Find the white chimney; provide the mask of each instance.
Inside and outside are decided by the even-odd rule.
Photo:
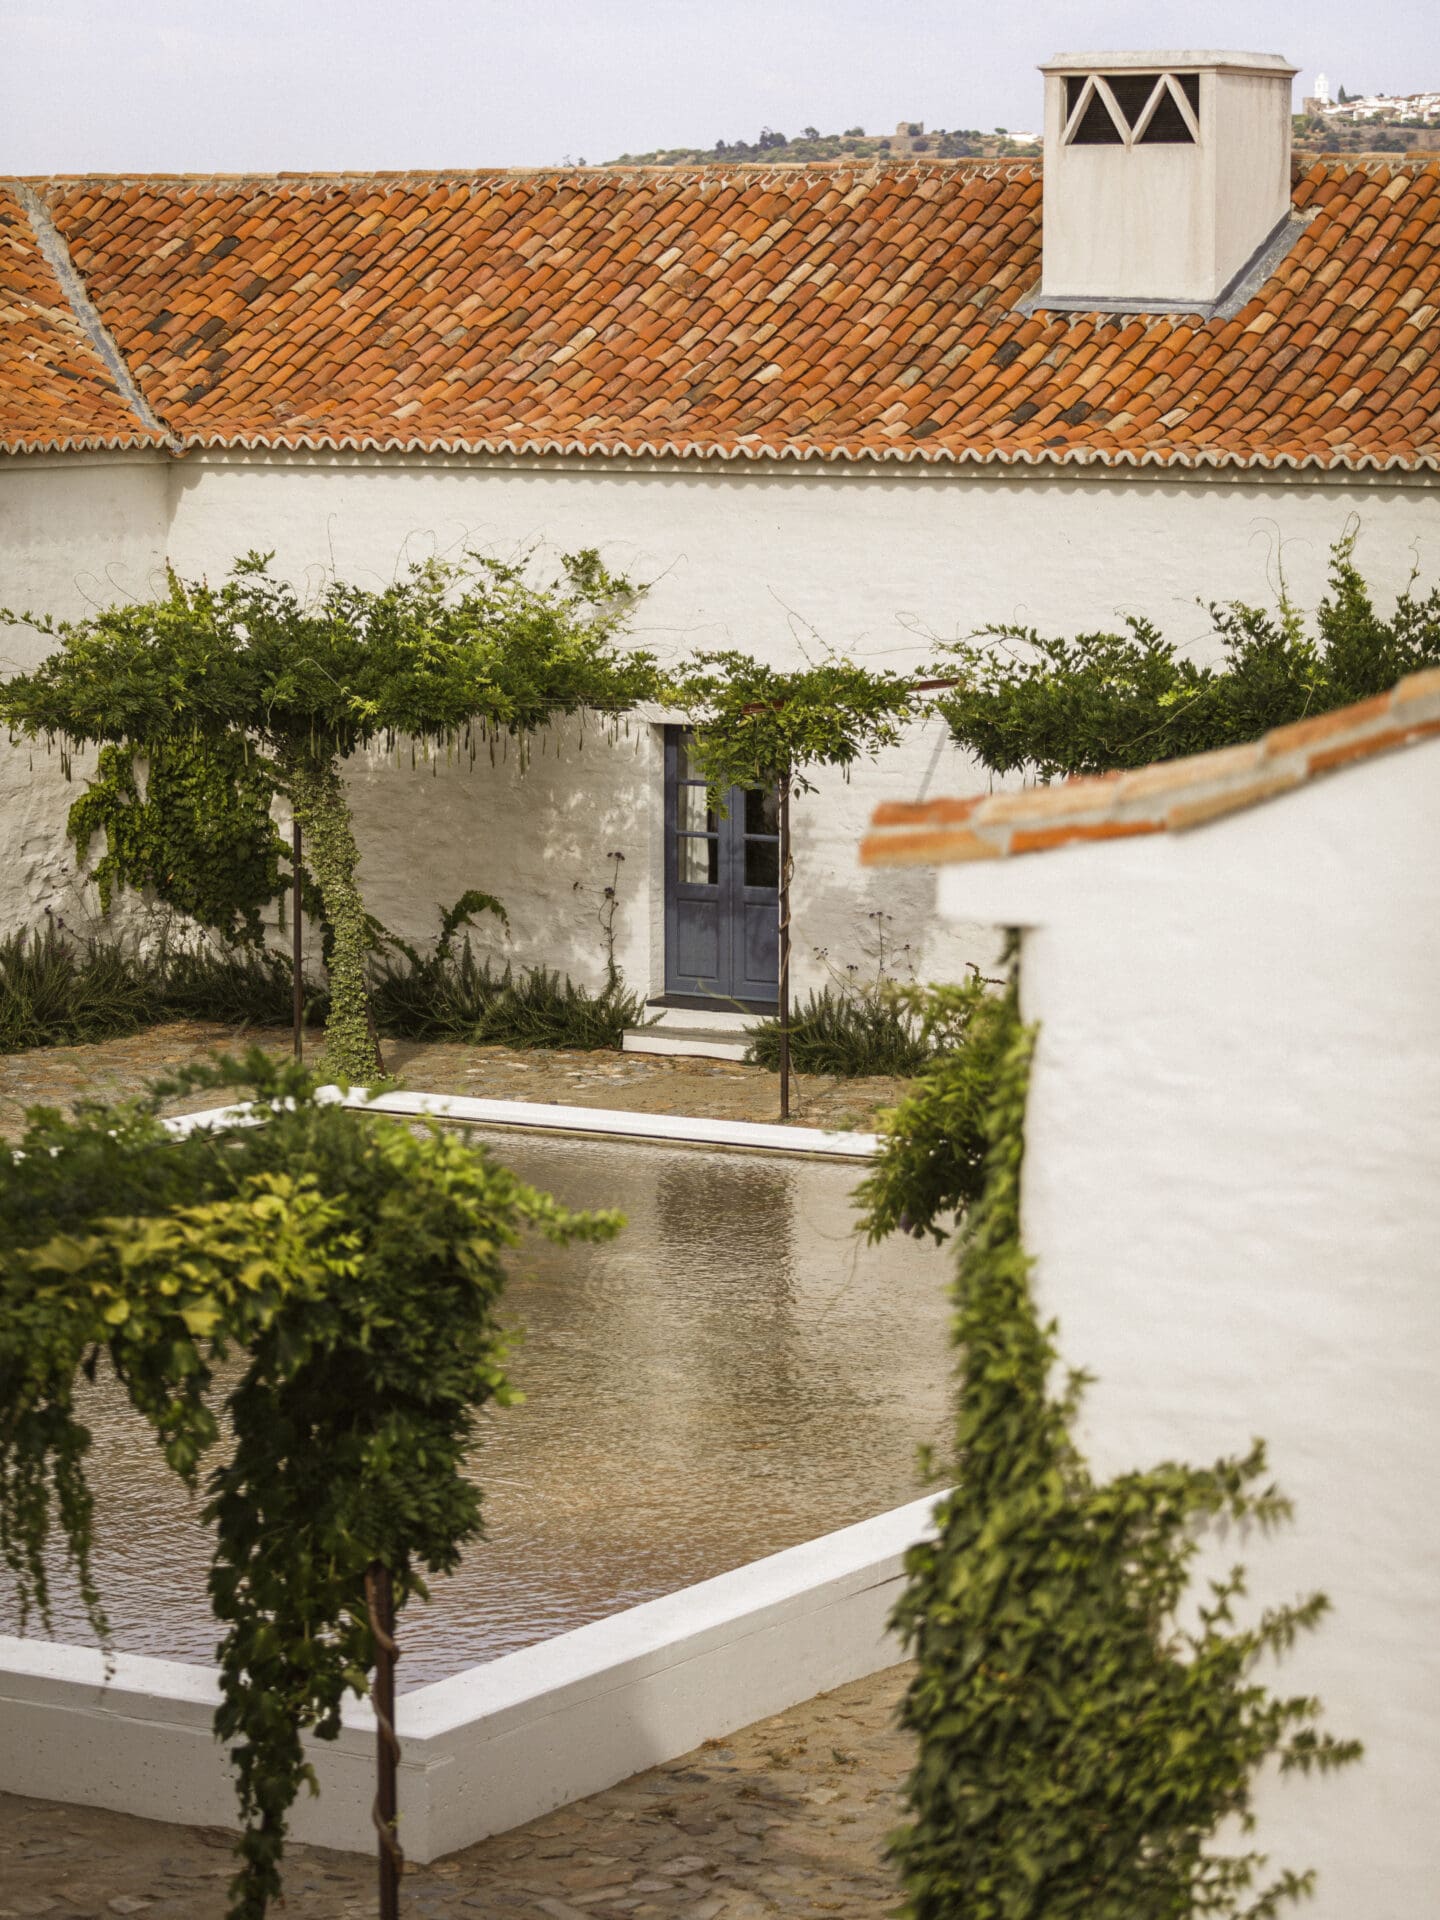
[[[1275,245],[1281,249],[1290,215],[1291,81],[1297,70],[1279,55],[1205,51],[1062,54],[1046,63],[1042,284],[1033,306],[1140,312],[1213,309]]]

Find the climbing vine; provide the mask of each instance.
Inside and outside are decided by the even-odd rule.
[[[896,1230],[942,1242],[981,1192],[987,1153],[986,1126],[1001,1063],[1013,1039],[1013,1013],[1008,999],[995,991],[996,983],[976,973],[965,981],[931,986],[891,985],[886,999],[909,1018],[922,1062],[907,1097],[877,1120],[878,1146],[871,1168],[855,1193],[864,1233],[873,1242]]]
[[[301,1734],[335,1738],[346,1693],[363,1694],[374,1653],[363,1583],[369,1565],[389,1568],[398,1605],[426,1594],[426,1576],[450,1572],[481,1529],[481,1493],[465,1471],[480,1407],[509,1398],[497,1312],[507,1251],[527,1229],[561,1242],[612,1236],[618,1215],[570,1213],[453,1134],[355,1114],[316,1100],[313,1080],[258,1053],[189,1071],[135,1103],[85,1107],[74,1121],[37,1109],[18,1147],[0,1146],[0,1548],[27,1606],[49,1621],[46,1548],[57,1527],[97,1633],[107,1631],[92,1569],[94,1509],[86,1468],[92,1437],[75,1410],[77,1380],[105,1369],[152,1430],[179,1481],[206,1494],[201,1521],[215,1533],[209,1592],[222,1632],[217,1730],[235,1764],[243,1831],[230,1911],[235,1920],[260,1920],[277,1893],[289,1809],[302,1784],[314,1785]],[[228,1099],[250,1092],[269,1117],[261,1127],[170,1137],[156,1115],[164,1097],[201,1088]],[[225,1463],[203,1473],[222,1432],[234,1442]]]
[[[1264,1856],[1211,1850],[1222,1821],[1252,1828],[1252,1779],[1272,1757],[1284,1769],[1330,1769],[1359,1757],[1359,1746],[1320,1730],[1315,1699],[1272,1695],[1254,1670],[1320,1621],[1328,1602],[1319,1594],[1237,1625],[1243,1569],[1214,1584],[1186,1627],[1178,1618],[1204,1522],[1221,1518],[1271,1527],[1288,1517],[1289,1504],[1266,1478],[1264,1446],[1201,1469],[1171,1463],[1096,1483],[1071,1436],[1082,1381],[1054,1393],[1055,1330],[1039,1318],[1019,1229],[1023,1134],[1032,1034],[1020,1025],[1013,987],[1002,1003],[1005,1034],[984,1119],[984,1172],[965,1228],[953,1298],[959,1387],[952,1491],[938,1504],[938,1537],[908,1554],[909,1584],[895,1617],[918,1661],[902,1714],[920,1747],[907,1790],[908,1821],[892,1843],[914,1920],[1189,1920],[1204,1915],[1264,1920],[1311,1888],[1313,1874],[1288,1868],[1266,1881]],[[922,1218],[932,1196],[922,1179],[914,1203]]]
[[[700,652],[674,679],[668,697],[696,714],[692,752],[709,785],[711,804],[721,806],[730,787],[771,788],[787,774],[797,791],[814,791],[809,770],[822,765],[848,770],[856,761],[897,743],[918,707],[910,676],[865,668],[841,656],[791,671],[779,670],[735,650]]]
[[[146,889],[159,901],[228,939],[263,944],[263,911],[286,896],[290,855],[269,814],[277,788],[273,765],[247,749],[243,738],[226,736],[157,740],[145,753],[146,781],[142,796],[134,750],[118,745],[103,746],[85,792],[70,807],[66,827],[83,867],[97,833],[105,834],[105,850],[89,869],[106,915],[116,893],[126,888]]]
[[[561,715],[618,715],[658,692],[658,676],[650,654],[621,648],[618,637],[641,590],[586,552],[562,558],[560,575],[542,587],[530,584],[523,567],[472,556],[462,563],[430,561],[378,591],[334,579],[310,602],[268,572],[268,555],[246,555],[218,588],[171,577],[164,600],[113,607],[75,624],[25,616],[58,645],[39,667],[0,687],[0,718],[23,734],[113,746],[131,756],[192,742],[229,752],[221,773],[254,756],[320,844],[314,858],[317,889],[329,936],[330,1006],[325,1055],[329,1072],[351,1078],[374,1077],[379,1063],[364,991],[364,954],[372,939],[357,882],[358,859],[341,767],[348,755],[370,742],[474,759],[483,746],[516,737],[523,764],[528,738]],[[155,866],[169,873],[170,851],[156,848]]]

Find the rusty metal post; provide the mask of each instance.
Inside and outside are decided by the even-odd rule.
[[[298,816],[292,819],[293,894],[292,899],[292,1005],[294,1058],[298,1063],[303,1062],[302,888],[301,881],[302,831]]]
[[[780,775],[778,797],[779,861],[778,925],[778,986],[780,1101],[780,1120],[787,1121],[790,1114],[790,994],[789,989],[791,949],[790,896],[792,865],[790,830],[790,772],[788,766]]]
[[[400,1653],[394,1635],[394,1606],[390,1570],[380,1561],[372,1561],[365,1574],[366,1598],[375,1653],[375,1673],[371,1698],[377,1722],[377,1788],[371,1816],[378,1835],[378,1864],[379,1920],[399,1920],[399,1883],[405,1860],[397,1837],[398,1805],[397,1771],[400,1748],[394,1727],[395,1701],[395,1665]]]

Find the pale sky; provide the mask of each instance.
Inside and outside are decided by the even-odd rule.
[[[961,0],[294,0],[0,0],[0,173],[466,168],[606,160],[626,151],[754,138],[760,128],[889,131],[904,117],[932,126],[1036,129],[1042,100],[1036,63],[1059,49],[1208,47],[1281,52],[1300,68],[1296,100],[1322,69],[1336,92],[1440,89],[1440,32],[1433,0],[1050,0],[977,5]]]

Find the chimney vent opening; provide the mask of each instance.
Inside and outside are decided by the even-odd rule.
[[[1066,76],[1066,145],[1155,145],[1193,144],[1198,139],[1200,90],[1198,73],[1171,74],[1130,72],[1085,76]]]

